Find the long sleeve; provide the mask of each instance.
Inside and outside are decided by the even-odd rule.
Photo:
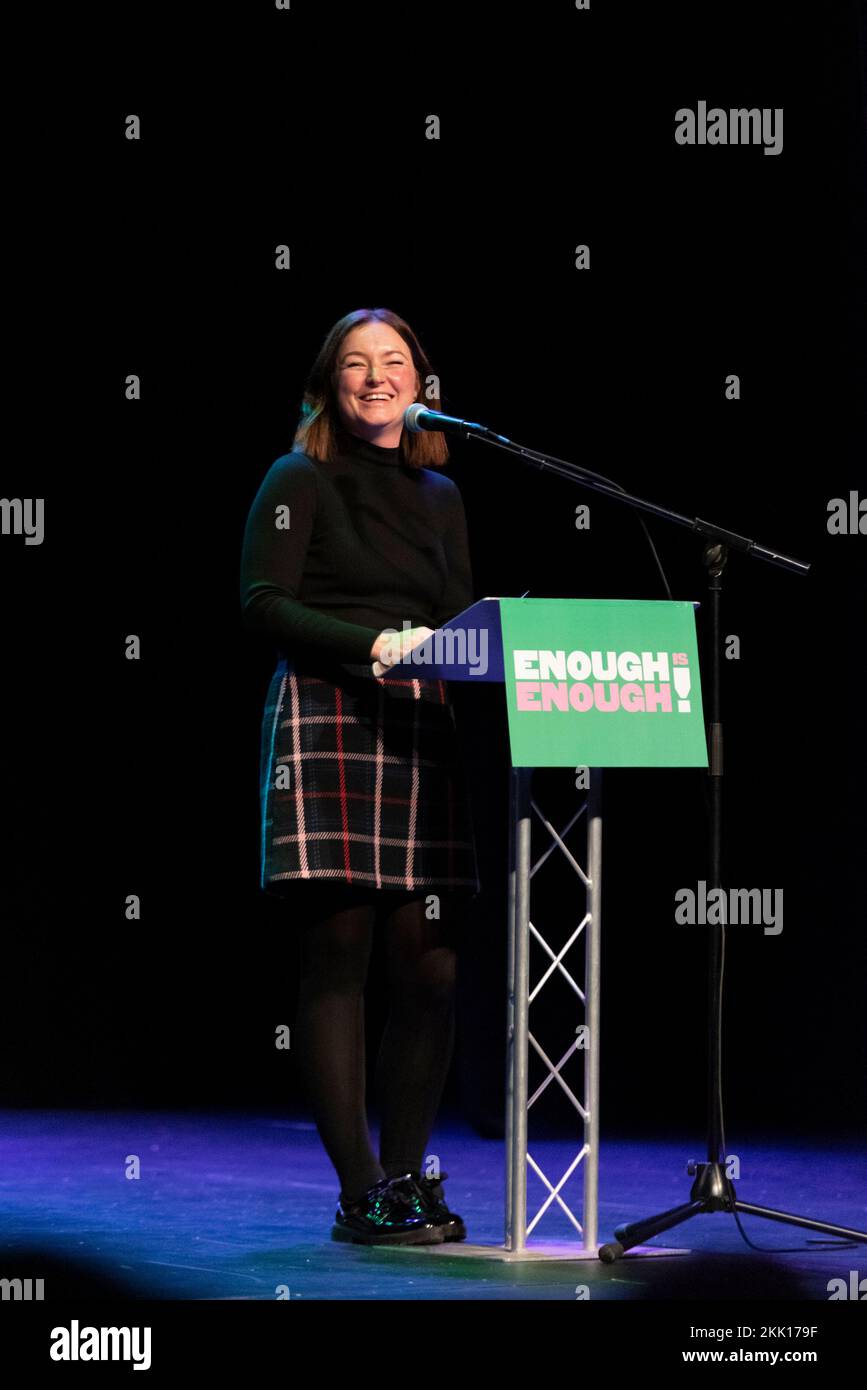
[[[474,592],[466,516],[462,497],[457,485],[450,487],[449,506],[444,534],[444,541],[448,572],[447,580],[434,616],[434,627],[442,627],[474,602]]]
[[[338,661],[369,663],[371,646],[381,630],[356,624],[318,611],[300,600],[298,596],[317,511],[318,483],[314,464],[302,454],[292,453],[276,460],[265,477],[252,504],[245,527],[241,563],[241,604],[244,622],[250,630],[274,640],[279,646],[319,653]]]

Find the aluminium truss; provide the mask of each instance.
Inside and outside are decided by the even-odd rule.
[[[601,808],[601,769],[590,769],[588,791],[561,833],[555,829],[531,795],[533,768],[510,769],[509,934],[506,1114],[506,1200],[505,1249],[513,1253],[532,1253],[527,1241],[554,1202],[573,1225],[580,1244],[574,1255],[596,1256],[598,1245],[599,1093],[599,1055],[602,825]],[[531,917],[531,880],[554,852],[562,853],[584,888],[585,912],[562,947],[554,950]],[[556,1083],[577,1114],[583,1142],[558,1180],[550,1180],[528,1148],[528,1112],[551,1083]],[[564,979],[576,998],[576,1014],[583,1014],[568,1045],[555,1063],[547,1054],[530,1029],[530,1007],[555,975]],[[563,1189],[579,1165],[583,1163],[583,1200],[580,1221],[564,1199]],[[563,1068],[576,1051],[584,1051],[583,1098],[579,1099],[563,1076]],[[582,816],[586,825],[586,870],[565,843],[565,837]],[[549,1194],[528,1221],[527,1204],[527,1168],[531,1168]],[[552,840],[535,864],[531,863],[531,832],[534,813]],[[530,938],[539,944],[550,963],[535,984],[530,980]],[[547,1076],[528,1098],[529,1047],[542,1061]],[[584,942],[583,986],[576,981],[564,957]]]

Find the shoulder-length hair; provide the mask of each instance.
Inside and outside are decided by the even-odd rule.
[[[340,446],[340,436],[345,433],[337,405],[338,361],[342,344],[349,332],[360,324],[371,322],[385,322],[406,342],[420,379],[420,389],[416,400],[433,410],[441,409],[439,394],[425,394],[426,381],[433,376],[432,365],[413,331],[403,319],[387,308],[353,310],[336,323],[328,332],[306,382],[299,421],[291,447],[321,461],[329,459]],[[411,431],[404,429],[400,441],[404,462],[410,467],[441,466],[450,457],[442,432]]]

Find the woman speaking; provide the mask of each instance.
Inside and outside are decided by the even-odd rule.
[[[247,519],[241,563],[241,600],[245,623],[277,646],[279,657],[266,698],[261,741],[261,889],[282,899],[300,938],[300,989],[293,1045],[321,1139],[341,1183],[332,1238],[367,1243],[426,1243],[466,1238],[463,1222],[444,1202],[443,1173],[423,1175],[424,1158],[448,1071],[454,1039],[455,911],[458,899],[480,892],[472,821],[447,682],[419,677],[384,679],[385,669],[474,601],[465,514],[458,487],[438,470],[448,456],[443,434],[405,432],[404,411],[416,401],[438,410],[440,398],[422,395],[432,367],[409,325],[390,310],[354,310],[331,327],[310,372],[291,452],[276,459],[262,482]],[[381,1120],[378,1157],[371,1144],[365,1101],[364,990],[376,923],[384,930],[390,1008],[374,1070]]]

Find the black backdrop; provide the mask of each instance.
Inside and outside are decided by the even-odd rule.
[[[827,533],[827,501],[865,486],[863,21],[857,5],[672,7],[473,7],[473,33],[458,5],[418,11],[293,4],[291,12],[207,13],[188,34],[157,16],[113,18],[113,58],[33,96],[19,123],[35,143],[13,157],[34,174],[33,195],[19,207],[13,268],[29,290],[11,378],[24,443],[6,456],[4,496],[46,498],[45,543],[2,537],[6,650],[2,784],[8,818],[3,869],[5,988],[0,1096],[10,1105],[290,1105],[298,1090],[272,1032],[293,1015],[293,924],[258,892],[258,722],[274,653],[241,630],[237,563],[246,510],[270,461],[290,448],[306,372],[329,325],[354,307],[387,305],[413,324],[441,376],[444,411],[483,420],[516,440],[600,470],[641,494],[739,530],[814,564],[806,579],[732,555],[726,575],[724,631],[740,637],[741,659],[725,662],[727,883],[784,889],[783,934],[730,930],[726,987],[727,1124],[816,1131],[864,1126],[864,536]],[[701,774],[625,770],[605,774],[602,1127],[702,1128],[704,1117],[704,932],[673,926],[674,891],[706,875]],[[454,442],[448,468],[466,499],[477,595],[665,596],[635,515],[476,443]],[[485,892],[464,934],[458,1046],[449,1095],[481,1129],[497,1132],[503,1088],[506,726],[495,688],[461,698]],[[698,104],[784,108],[784,149],[677,146],[673,112]],[[698,538],[649,520],[675,598],[705,599]],[[556,868],[539,888],[538,918],[571,929],[570,876]],[[540,774],[539,790],[561,825],[572,805],[569,774]],[[570,1001],[561,990],[538,1031],[562,1039]],[[380,1025],[385,1000],[376,974],[368,998],[372,1030]],[[141,375],[142,401],[123,399],[127,374]],[[128,113],[142,117],[142,140],[123,138]],[[124,659],[127,634],[141,635],[142,660]],[[291,271],[274,269],[274,247],[291,246]],[[128,893],[142,895],[141,921],[125,919]],[[590,531],[574,529],[577,503],[590,503]],[[741,400],[724,399],[727,374],[740,375]],[[574,247],[589,244],[590,270],[574,269]],[[424,139],[428,114],[441,117],[441,139]]]

